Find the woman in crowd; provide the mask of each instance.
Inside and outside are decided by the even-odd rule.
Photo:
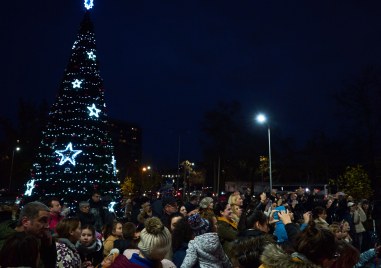
[[[169,221],[170,225],[169,227],[165,226],[171,231],[169,232],[173,232],[173,231],[175,227],[175,226],[180,219],[184,218],[184,215],[183,214],[179,212],[174,212],[176,213],[172,213],[169,217]]]
[[[242,230],[240,230],[238,237],[239,239],[246,238],[255,237],[263,235],[269,232],[270,228],[269,230],[268,217],[262,211],[258,210],[257,210],[253,212],[246,218],[246,228]]]
[[[56,243],[57,253],[57,267],[74,268],[81,268],[82,264],[81,262],[81,258],[76,248],[76,243],[80,240],[81,234],[81,224],[79,218],[65,218],[57,224],[56,229],[58,239]]]
[[[112,224],[108,224],[105,226],[104,237],[105,239],[103,243],[104,250],[103,252],[104,256],[107,256],[114,247],[114,241],[118,239],[123,239],[123,234],[122,223],[118,221],[114,221]]]
[[[84,225],[81,229],[81,236],[79,240],[76,244],[77,249],[82,261],[83,267],[95,267],[102,262],[103,258],[103,249],[102,242],[96,238],[96,234],[95,229],[93,225]]]
[[[340,225],[342,235],[342,239],[349,243],[352,243],[353,241],[353,240],[350,234],[351,229],[350,225],[348,221],[343,220]]]
[[[172,260],[176,266],[176,267],[180,267],[186,255],[186,251],[188,248],[188,244],[190,240],[194,238],[193,232],[189,224],[188,223],[187,218],[183,217],[178,220],[174,226],[174,228],[172,231],[172,249],[173,253]]]
[[[326,222],[327,214],[325,208],[321,207],[322,206],[318,206],[314,208],[313,207],[312,214],[312,218],[315,223],[321,227],[324,228],[328,229],[329,228],[329,224]]]
[[[179,209],[179,212],[185,217],[186,217],[188,213],[186,208],[185,205],[181,205]]]
[[[214,206],[214,202],[213,198],[209,197],[205,197],[200,201],[199,206],[199,213],[203,218],[207,218],[211,216],[214,216],[213,208]]]
[[[338,256],[336,249],[337,249],[335,237],[331,231],[327,229],[319,227],[312,221],[311,221],[308,227],[296,236],[294,246],[294,251],[291,255],[282,250],[279,246],[272,244],[267,245],[261,257],[262,264],[261,267],[269,268],[288,267],[331,267]]]
[[[231,206],[232,214],[231,219],[238,224],[242,214],[242,210],[241,206],[235,204],[231,204]]]
[[[139,223],[144,225],[145,220],[153,216],[153,213],[151,205],[149,201],[142,203],[141,208],[142,208],[140,213],[138,214],[137,219],[137,220]]]
[[[166,254],[168,256],[171,249],[171,235],[169,231],[157,217],[153,217],[146,220],[145,227],[142,231],[140,235],[140,241],[138,245],[138,249],[129,249],[125,250],[123,254],[119,255],[113,263],[113,267],[129,267],[128,264],[140,265],[140,267],[151,268],[161,267],[166,268],[175,268],[176,266],[169,260],[165,259]]]
[[[217,226],[218,226],[217,230],[219,238],[225,252],[230,259],[233,255],[232,250],[232,245],[233,241],[237,238],[238,231],[237,230],[237,223],[232,220],[232,215],[230,204],[226,202],[221,202],[216,204],[214,211],[214,213],[217,217]]]
[[[38,239],[34,236],[28,235],[22,236],[15,234],[6,240],[3,245],[0,251],[0,267],[29,267],[34,268],[38,267],[39,261],[39,243]]]
[[[232,265],[229,259],[225,253],[219,240],[219,238],[216,232],[216,228],[213,223],[214,222],[209,223],[209,221],[203,218],[197,213],[188,218],[187,221],[192,231],[193,231],[194,239],[189,241],[188,245],[188,249],[186,251],[186,255],[182,263],[181,268],[191,268],[197,265],[202,268],[206,267],[213,268],[211,267],[219,268],[226,267],[230,268]]]

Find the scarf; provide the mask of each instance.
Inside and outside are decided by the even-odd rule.
[[[232,226],[235,230],[237,230],[238,224],[235,222],[231,220],[226,219],[228,218],[222,217],[217,217],[218,222],[219,221],[222,221],[227,223]]]

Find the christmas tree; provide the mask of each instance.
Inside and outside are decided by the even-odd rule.
[[[77,209],[77,203],[84,200],[88,200],[94,190],[98,190],[104,195],[109,195],[115,201],[119,201],[120,191],[116,176],[116,167],[111,138],[109,134],[103,84],[98,65],[94,29],[89,10],[87,10],[81,23],[77,37],[72,48],[72,53],[55,101],[50,111],[47,126],[43,133],[43,137],[39,147],[35,162],[32,167],[31,177],[27,183],[24,195],[25,200],[37,200],[52,197],[59,197],[73,209]],[[91,8],[93,2],[85,1],[86,7]]]

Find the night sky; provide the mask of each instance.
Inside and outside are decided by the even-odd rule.
[[[368,65],[379,65],[381,61],[381,1],[223,1],[194,0],[190,1],[157,1],[95,0],[91,16],[94,23],[102,77],[104,81],[106,102],[109,116],[139,124],[143,130],[143,159],[146,164],[177,166],[178,138],[181,137],[180,157],[195,161],[200,160],[199,137],[199,126],[205,112],[214,108],[218,102],[236,100],[241,102],[248,124],[255,124],[253,119],[256,112],[263,111],[269,114],[273,123],[282,131],[282,135],[301,140],[312,135],[315,130],[330,131],[336,128],[335,103],[332,95],[343,87],[343,82],[356,76]],[[0,11],[0,26],[2,61],[0,73],[1,82],[0,114],[12,118],[16,116],[18,99],[22,97],[39,103],[43,99],[53,102],[71,53],[71,49],[84,13],[83,2],[79,0],[29,1],[9,1],[3,1]]]

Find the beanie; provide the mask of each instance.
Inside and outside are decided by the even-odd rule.
[[[171,235],[169,231],[163,224],[160,219],[156,217],[151,217],[153,218],[148,218],[145,222],[145,228],[141,231],[140,236],[140,242],[138,243],[138,247],[141,251],[148,259],[155,260],[162,260],[171,249]]]
[[[197,213],[190,216],[188,218],[188,223],[190,226],[195,236],[201,235],[209,231],[209,222],[205,219],[200,216],[201,215]]]
[[[85,207],[86,206],[90,206],[89,202],[87,201],[81,201],[79,204],[79,208]]]
[[[206,209],[206,207],[207,209],[212,202],[213,204],[213,199],[210,197],[206,197],[202,199],[199,204],[200,208]]]

